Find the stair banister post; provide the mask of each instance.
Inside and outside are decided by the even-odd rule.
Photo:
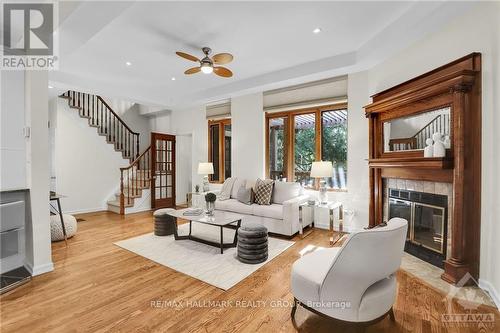
[[[136,159],[139,155],[139,137],[140,133],[137,133],[136,140],[136,155],[135,157]]]
[[[120,169],[121,176],[120,177],[120,214],[123,215],[124,215],[125,207],[124,192],[123,175],[123,171],[124,170]]]

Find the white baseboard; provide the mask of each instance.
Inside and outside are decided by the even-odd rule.
[[[83,209],[67,211],[63,209],[63,214],[77,214],[90,213],[102,211],[107,211],[107,204],[106,206],[94,208]]]
[[[32,276],[35,276],[50,272],[54,270],[54,266],[52,262],[51,262],[40,265],[32,266],[31,264],[27,263],[25,263],[25,266]]]
[[[496,305],[499,310],[500,308],[500,295],[495,288],[490,282],[480,278],[479,281],[479,287],[488,292],[488,293],[491,297],[493,301]]]

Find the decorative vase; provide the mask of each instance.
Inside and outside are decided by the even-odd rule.
[[[426,145],[427,145],[424,149],[424,157],[433,157],[433,140],[430,138],[429,137],[426,141]]]
[[[206,215],[211,216],[213,215],[215,207],[215,202],[212,202],[206,201]]]
[[[434,133],[432,137],[433,141],[434,141],[433,148],[433,157],[444,157],[446,152],[445,151],[445,147],[442,141],[441,140],[442,136],[441,133]]]

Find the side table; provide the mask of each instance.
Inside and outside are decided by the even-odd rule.
[[[306,237],[311,231],[305,234],[303,232],[304,227],[310,224],[317,227],[321,225],[328,225],[328,229],[333,232],[330,238],[330,244],[333,245],[337,243],[346,233],[343,232],[343,227],[344,215],[343,204],[340,202],[329,202],[326,204],[321,204],[317,203],[313,205],[306,203],[299,205],[299,219],[300,227],[299,232],[302,238]],[[304,218],[304,210],[310,210],[312,222],[307,221],[307,218]]]

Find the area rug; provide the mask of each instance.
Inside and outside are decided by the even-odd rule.
[[[253,273],[290,247],[295,242],[269,237],[268,241],[268,260],[264,263],[253,265],[239,262],[236,257],[236,248],[224,249],[224,253],[220,255],[220,249],[215,247],[189,240],[174,240],[174,236],[156,236],[150,233],[117,242],[116,245],[160,264],[224,290],[229,289]],[[219,242],[220,228],[198,223],[193,223],[192,235]],[[232,243],[235,230],[224,228],[224,243]],[[189,224],[179,225],[179,235],[188,234]]]

